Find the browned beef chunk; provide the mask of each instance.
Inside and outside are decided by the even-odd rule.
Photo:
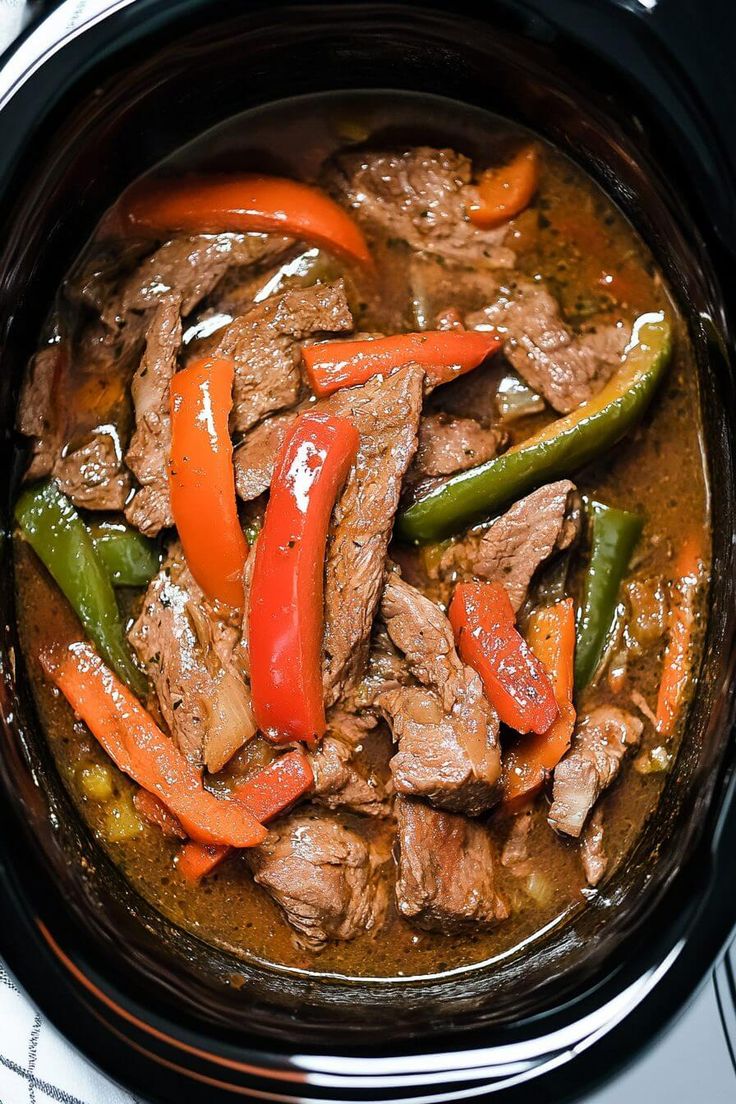
[[[472,164],[466,157],[448,149],[438,150],[420,146],[402,153],[349,153],[338,157],[327,183],[335,194],[356,211],[358,218],[378,227],[389,236],[405,241],[414,249],[433,253],[466,266],[481,265],[492,268],[510,268],[515,262],[515,253],[504,245],[508,230],[506,226],[490,230],[480,230],[467,218],[466,209],[477,200],[477,189],[471,184]]]
[[[470,468],[494,457],[506,441],[507,434],[499,427],[484,428],[476,419],[456,417],[442,413],[422,417],[419,429],[419,442],[416,456],[408,476],[414,480],[430,477],[446,476]]]
[[[388,576],[380,609],[392,642],[405,657],[410,672],[419,684],[398,687],[381,694],[377,702],[389,721],[399,750],[390,763],[396,792],[425,797],[436,805],[476,815],[495,802],[500,771],[499,722],[495,712],[485,697],[478,675],[458,658],[449,621],[437,605],[393,573]]]
[[[126,518],[148,536],[155,536],[162,529],[173,524],[169,494],[167,464],[171,444],[170,403],[170,382],[176,370],[181,343],[180,303],[178,299],[170,299],[161,303],[153,313],[146,335],[146,349],[130,386],[135,412],[136,426],[125,460],[141,485],[126,508]]]
[[[132,485],[130,475],[122,466],[121,446],[115,428],[111,426],[102,428],[80,447],[62,453],[53,466],[53,474],[60,488],[76,505],[97,510],[122,510],[130,493]]]
[[[265,419],[247,434],[242,444],[235,450],[234,459],[237,493],[247,503],[257,498],[269,488],[277,454],[283,442],[285,434],[298,415],[296,411],[288,411]]]
[[[571,748],[555,769],[553,777],[553,800],[548,815],[549,824],[558,831],[579,838],[589,813],[600,795],[618,776],[624,757],[629,749],[638,746],[644,724],[639,718],[616,707],[607,705],[598,707],[579,720]]]
[[[173,545],[162,569],[149,585],[140,615],[129,633],[129,639],[153,683],[162,715],[179,749],[192,761],[213,771],[220,770],[238,748],[255,734],[249,694],[240,663],[240,626],[233,620],[226,620],[214,611],[190,573],[179,545]]]
[[[231,357],[235,363],[234,402],[232,420],[235,430],[246,431],[267,415],[296,405],[302,391],[301,362],[301,342],[314,335],[335,333],[352,329],[352,319],[342,282],[331,285],[317,285],[303,289],[293,289],[254,305],[243,315],[233,320],[222,334],[217,349],[218,355]]]
[[[361,386],[336,392],[323,406],[333,414],[350,418],[361,436],[358,455],[334,511],[326,563],[325,587],[324,682],[327,702],[332,705],[347,688],[355,685],[365,669],[371,628],[381,592],[386,554],[404,475],[415,452],[422,399],[423,371],[416,365],[407,365],[385,379],[375,378]]]
[[[598,807],[594,811],[584,831],[581,843],[581,859],[586,879],[589,885],[596,887],[605,874],[608,867],[608,857],[605,849],[603,817],[602,809]]]
[[[64,348],[58,343],[43,348],[36,353],[30,363],[21,389],[16,416],[16,426],[20,433],[33,439],[31,460],[26,475],[27,479],[36,479],[49,475],[59,454],[62,442],[62,435],[55,406],[57,401],[57,382],[63,366]]]
[[[508,869],[516,876],[524,876],[531,872],[532,868],[529,855],[529,838],[532,825],[532,814],[530,810],[524,810],[513,817],[510,830],[502,850],[501,859],[501,864]]]
[[[508,909],[496,889],[496,858],[490,834],[485,826],[464,816],[438,810],[420,801],[399,797],[396,803],[399,853],[396,894],[399,912],[414,924],[429,930],[450,933],[467,927],[490,926],[508,916]]]
[[[246,856],[256,881],[268,891],[285,913],[286,918],[298,934],[300,943],[312,949],[320,949],[328,940],[349,940],[365,932],[377,931],[383,921],[388,901],[388,890],[381,868],[389,857],[389,851],[382,840],[375,841],[359,832],[335,815],[311,808],[307,808],[275,822],[262,845],[248,851]]]
[[[580,498],[574,484],[567,479],[545,485],[518,502],[481,534],[469,534],[464,540],[456,542],[444,553],[437,569],[438,575],[446,580],[460,576],[473,576],[503,584],[516,611],[523,605],[532,579],[539,568],[553,555],[572,546],[579,537],[581,522]]]
[[[563,323],[558,303],[542,284],[519,280],[508,288],[502,288],[496,301],[482,310],[468,315],[465,323],[471,328],[480,329],[493,327],[508,333],[503,350],[513,366],[534,390],[540,393],[553,408],[563,413],[569,412],[596,394],[619,365],[630,332],[623,324],[602,326],[593,331],[576,335]]]
[[[109,325],[117,325],[129,311],[145,311],[155,307],[166,299],[181,299],[181,316],[187,316],[214,288],[230,268],[247,267],[265,262],[285,252],[291,245],[291,239],[274,235],[222,233],[177,237],[167,242],[144,260],[124,282],[118,296],[106,303],[103,318]]]
[[[328,731],[317,749],[310,757],[315,777],[315,801],[330,808],[346,807],[355,812],[373,816],[387,816],[390,812],[389,794],[390,788],[387,768],[390,746],[388,738],[371,715],[350,713],[338,708],[332,712],[328,722]]]

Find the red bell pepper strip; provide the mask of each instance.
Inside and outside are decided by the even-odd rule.
[[[353,261],[370,265],[371,257],[364,235],[347,212],[321,190],[303,183],[285,178],[251,174],[243,174],[229,177],[191,177],[178,180],[163,179],[142,182],[131,187],[114,212],[111,228],[123,233],[160,235],[173,231],[208,233],[235,232],[278,232],[317,245]]]
[[[237,609],[243,606],[243,573],[248,547],[237,513],[232,443],[229,435],[228,420],[232,404],[234,364],[227,359],[201,359],[175,374],[171,382],[171,450],[169,462],[169,478],[172,512],[189,568],[207,596]]]
[[[422,366],[429,381],[434,385],[444,384],[478,366],[501,346],[502,338],[494,332],[460,331],[449,330],[401,334],[389,337],[353,341],[317,343],[303,348],[303,358],[310,385],[317,396],[324,397],[341,388],[360,384],[378,374],[387,374],[399,366],[412,362]]]
[[[160,829],[163,835],[170,838],[186,839],[186,835],[180,823],[160,800],[149,791],[140,787],[133,796],[133,803],[138,813],[151,824]]]
[[[260,823],[268,823],[310,790],[314,783],[314,776],[308,757],[299,749],[280,756],[237,787],[234,792],[234,798],[243,803]],[[213,871],[231,852],[231,848],[205,845],[190,841],[183,848],[178,859],[178,870],[189,881],[197,881]]]
[[[179,822],[188,836],[204,843],[248,847],[260,844],[267,832],[243,805],[231,799],[219,799],[203,788],[200,773],[178,750],[171,739],[163,733],[133,695],[117,678],[87,642],[76,642],[64,647],[54,647],[41,653],[40,659],[47,677],[54,682],[118,768],[159,799]]]
[[[695,622],[697,592],[703,569],[702,539],[698,533],[692,532],[686,538],[675,562],[675,578],[670,589],[670,607],[668,619],[668,639],[665,651],[662,674],[656,710],[656,729],[659,734],[666,737],[672,734],[684,697],[690,674],[690,657],[692,633]]]
[[[323,583],[326,541],[332,509],[358,450],[359,436],[351,421],[325,414],[309,413],[300,416],[287,434],[277,458],[262,529],[257,542],[250,594],[249,629],[251,691],[256,722],[264,735],[274,743],[319,740],[326,728],[322,683]]]
[[[528,206],[538,186],[539,174],[538,156],[535,148],[531,146],[522,149],[505,165],[497,169],[492,169],[483,174],[478,186],[479,202],[469,207],[468,216],[473,223],[483,229],[494,228],[513,218]]]
[[[527,628],[527,641],[537,659],[542,663],[550,675],[559,712],[557,717],[545,732],[528,735],[504,750],[504,769],[503,786],[505,803],[516,802],[530,797],[543,785],[548,771],[552,770],[569,748],[577,714],[573,702],[574,681],[575,613],[573,600],[569,598],[549,607],[536,610],[531,614]]]
[[[486,695],[503,722],[521,733],[547,731],[558,715],[558,708],[551,682],[544,668],[516,629],[514,611],[506,591],[500,583],[461,583],[456,587],[449,609],[449,616],[461,658],[480,675]]]

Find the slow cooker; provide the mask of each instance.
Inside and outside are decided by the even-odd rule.
[[[99,1067],[142,1099],[196,1101],[240,1096],[273,1100],[432,1101],[500,1096],[507,1100],[571,1098],[615,1072],[667,1025],[704,977],[736,923],[736,807],[732,734],[736,613],[733,348],[736,221],[736,85],[730,53],[736,22],[728,0],[701,7],[686,0],[491,0],[486,3],[262,3],[251,0],[122,0],[74,32],[60,36],[70,0],[17,44],[0,71],[0,280],[3,371],[0,375],[3,480],[0,873],[4,900],[0,952],[43,1013]],[[12,422],[20,377],[58,283],[108,205],[131,180],[195,136],[240,112],[289,97],[363,88],[430,94],[509,117],[550,139],[601,183],[653,249],[688,320],[698,359],[713,498],[714,565],[705,656],[680,755],[656,811],[627,861],[586,909],[538,944],[530,957],[444,975],[382,984],[270,970],[229,957],[172,925],[134,894],[77,818],[39,731],[16,639],[9,513],[22,465]]]

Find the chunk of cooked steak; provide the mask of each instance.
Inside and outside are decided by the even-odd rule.
[[[170,382],[175,372],[182,339],[179,299],[167,299],[160,304],[153,313],[146,335],[146,349],[130,386],[135,412],[136,427],[126,454],[126,462],[141,485],[124,511],[129,521],[147,535],[154,536],[163,528],[173,525],[169,492],[167,465],[171,444],[170,403]]]
[[[471,926],[491,926],[508,916],[508,909],[497,891],[495,873],[496,857],[491,837],[487,827],[464,816],[437,810],[421,801],[399,797],[396,804],[399,852],[396,897],[400,913],[414,924],[428,930],[449,933]]]
[[[487,429],[474,419],[440,413],[425,416],[421,420],[419,428],[419,442],[416,456],[408,475],[411,480],[450,475],[470,468],[496,456],[507,439],[507,434],[501,427],[493,426]]]
[[[123,465],[120,443],[113,426],[100,428],[86,443],[71,451],[63,452],[53,465],[53,474],[60,488],[76,505],[95,510],[123,510],[132,487],[130,475]]]
[[[232,424],[238,431],[246,431],[267,415],[296,405],[302,391],[301,358],[301,342],[312,336],[352,330],[353,323],[342,280],[332,285],[317,285],[302,289],[293,289],[253,305],[246,313],[232,321],[221,335],[216,355],[231,357],[235,364]]]
[[[357,831],[335,815],[307,808],[276,822],[261,845],[248,851],[246,857],[256,882],[271,894],[298,935],[298,942],[312,949],[319,949],[329,940],[350,940],[363,933],[376,931],[383,921],[388,901],[387,885],[381,869],[391,854],[387,846]]]
[[[608,857],[605,849],[604,836],[603,810],[599,807],[594,810],[584,831],[581,843],[581,859],[586,879],[590,886],[596,887],[605,874],[608,867]]]
[[[501,864],[516,876],[524,876],[530,873],[532,868],[529,853],[529,840],[532,824],[532,810],[524,810],[513,817],[510,831],[504,844],[501,856]]]
[[[515,369],[534,390],[540,393],[555,410],[566,414],[597,394],[620,363],[630,332],[623,324],[601,326],[589,332],[574,334],[561,318],[559,305],[544,285],[520,279],[509,288],[502,288],[496,302],[466,317],[466,326],[476,329],[495,328],[508,334],[504,347],[505,354]]]
[[[315,778],[315,801],[329,808],[346,807],[355,812],[373,816],[387,816],[390,812],[390,782],[387,771],[379,768],[387,766],[390,753],[386,739],[373,716],[346,712],[337,708],[328,719],[328,730],[318,748],[309,756]]]
[[[288,430],[299,414],[295,411],[289,411],[266,418],[249,432],[242,443],[235,451],[233,459],[235,467],[236,490],[241,499],[246,502],[252,501],[269,489],[274,470],[276,457]]]
[[[219,771],[241,745],[255,734],[249,692],[239,660],[240,625],[233,619],[228,619],[213,609],[189,571],[180,546],[176,543],[170,550],[165,564],[149,585],[139,617],[130,631],[129,638],[155,689],[161,713],[177,746],[190,760],[213,771]]]
[[[382,588],[385,560],[404,476],[415,452],[422,397],[423,370],[417,365],[406,365],[385,379],[377,377],[360,386],[338,391],[319,408],[351,419],[361,436],[357,457],[335,508],[327,552],[325,582],[324,682],[327,704],[333,704],[346,689],[355,685],[365,670],[371,629]]]
[[[618,777],[626,751],[639,745],[644,722],[637,717],[614,706],[602,705],[580,718],[570,749],[554,770],[553,781],[553,800],[548,815],[548,823],[559,831],[574,837],[579,837],[588,816],[599,796]]]
[[[129,311],[145,311],[157,306],[165,299],[181,300],[181,314],[186,317],[216,286],[229,269],[256,265],[273,259],[292,247],[291,239],[275,235],[255,234],[219,233],[176,237],[160,246],[154,253],[145,258],[124,282],[118,296],[107,303],[102,319],[113,326],[119,323]]]
[[[578,540],[581,527],[581,502],[576,487],[567,479],[545,485],[519,501],[481,533],[471,533],[464,540],[453,543],[442,556],[436,569],[437,576],[446,580],[469,576],[502,583],[507,591],[513,608],[518,611],[526,599],[530,584],[537,570],[553,555],[569,548]]]
[[[449,149],[419,147],[400,153],[349,153],[338,156],[326,182],[334,194],[354,209],[359,220],[375,225],[391,237],[406,241],[412,249],[438,254],[447,259],[469,267],[479,265],[494,268],[511,268],[515,261],[515,253],[504,244],[508,231],[508,226],[487,230],[478,229],[468,218],[467,209],[478,201],[477,189],[472,183],[472,165],[468,158]]]
[[[30,480],[40,478],[50,474],[61,449],[62,435],[56,410],[57,396],[57,386],[66,354],[64,345],[57,343],[40,349],[30,361],[21,389],[16,416],[16,427],[20,433],[33,439],[31,460],[25,477]]]
[[[475,815],[490,807],[497,798],[497,785],[500,774],[499,719],[484,695],[479,676],[458,657],[450,622],[439,607],[393,572],[387,578],[381,605],[381,614],[392,642],[405,657],[410,672],[420,685],[401,686],[381,694],[377,703],[389,721],[399,750],[390,763],[396,792],[423,797],[442,807]]]

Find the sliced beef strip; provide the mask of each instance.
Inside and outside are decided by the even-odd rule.
[[[232,423],[236,430],[245,432],[267,415],[295,406],[302,392],[301,359],[301,342],[316,335],[337,333],[351,330],[353,324],[342,280],[332,285],[318,285],[302,289],[293,289],[253,305],[246,313],[232,321],[221,335],[216,354],[232,358],[235,363],[234,397]]]
[[[146,349],[130,386],[135,412],[136,427],[126,454],[126,462],[141,485],[125,509],[127,520],[148,536],[155,536],[164,528],[173,525],[166,466],[171,446],[170,403],[170,383],[176,370],[182,337],[179,299],[169,299],[162,302],[153,312],[146,336]]]
[[[76,505],[95,510],[123,510],[132,488],[132,483],[129,472],[123,468],[120,442],[114,427],[102,427],[84,444],[74,450],[61,452],[53,467],[53,474],[60,488]]]
[[[352,420],[361,437],[357,457],[334,511],[327,552],[325,580],[324,684],[327,703],[332,704],[350,687],[355,686],[365,670],[372,624],[382,589],[385,559],[400,495],[402,480],[415,452],[422,399],[423,370],[417,365],[407,365],[384,379],[377,377],[360,386],[336,392],[321,408]]]
[[[608,867],[608,857],[605,849],[604,836],[603,811],[599,806],[593,812],[585,828],[581,842],[581,859],[586,879],[589,885],[593,887],[597,886],[605,874]]]
[[[457,417],[442,413],[422,417],[419,428],[419,442],[416,456],[408,474],[408,479],[415,481],[425,478],[446,476],[468,469],[496,456],[507,440],[507,434],[501,427],[493,426],[487,429],[474,419]]]
[[[515,262],[515,253],[504,244],[508,231],[507,226],[482,231],[468,219],[466,210],[479,199],[477,190],[472,183],[472,165],[468,158],[452,150],[417,147],[402,153],[348,153],[337,157],[328,174],[327,185],[336,196],[356,211],[358,218],[378,227],[387,235],[407,242],[412,249],[433,253],[468,267],[479,265],[491,268],[512,268]]]
[[[140,615],[130,631],[129,638],[155,689],[161,713],[177,746],[191,761],[212,771],[220,770],[238,748],[255,734],[249,692],[240,661],[240,627],[235,620],[226,618],[212,608],[188,569],[180,546],[174,543],[162,569],[149,584]]]
[[[479,311],[469,314],[464,321],[472,329],[495,328],[508,334],[504,346],[504,353],[515,369],[534,390],[540,393],[555,410],[566,414],[597,394],[619,365],[630,333],[624,324],[600,326],[590,332],[574,334],[561,318],[559,304],[542,284],[519,279],[510,287],[501,289],[495,302]]]
[[[291,239],[277,235],[221,233],[177,237],[165,243],[143,261],[125,280],[117,296],[106,303],[102,317],[107,324],[115,328],[130,311],[145,311],[154,308],[167,299],[181,299],[181,315],[185,317],[208,295],[231,268],[248,267],[266,262],[286,252],[293,244]]]
[[[315,801],[329,808],[346,807],[357,813],[373,816],[386,816],[390,814],[390,784],[384,773],[375,769],[373,760],[379,757],[383,749],[384,739],[375,718],[367,714],[358,714],[345,711],[337,707],[328,719],[328,730],[316,751],[310,754],[310,758],[315,777]]]
[[[438,806],[475,815],[490,807],[496,799],[500,773],[499,720],[485,696],[478,675],[458,658],[450,622],[439,607],[393,572],[387,576],[380,612],[394,646],[405,656],[409,671],[418,683],[389,690],[379,696],[377,703],[390,723],[399,750],[390,763],[396,792],[426,798]]]
[[[497,892],[495,870],[497,861],[491,837],[487,827],[464,816],[435,809],[421,801],[399,797],[396,804],[398,835],[398,871],[396,895],[399,912],[411,923],[428,930],[450,933],[469,927],[491,926],[508,916],[507,906]]]
[[[239,497],[246,502],[252,501],[269,489],[277,455],[287,431],[298,416],[298,411],[289,411],[266,418],[249,432],[240,446],[235,450],[234,457],[236,487]]]
[[[473,576],[503,584],[515,610],[519,610],[525,601],[530,584],[536,572],[551,556],[572,546],[578,539],[581,527],[581,508],[580,497],[574,484],[566,479],[542,487],[523,498],[497,519],[481,534],[471,533],[464,540],[453,543],[442,556],[436,569],[437,575],[448,581],[463,576]]]
[[[255,879],[275,900],[298,935],[298,943],[316,951],[330,940],[350,940],[363,933],[377,931],[384,919],[388,901],[388,889],[382,868],[391,855],[382,838],[376,840],[357,831],[336,815],[308,807],[275,822],[261,846],[248,850],[246,857]]]
[[[637,717],[614,706],[602,705],[583,716],[578,723],[571,748],[553,771],[553,798],[548,815],[548,823],[558,831],[574,837],[579,837],[590,812],[601,793],[617,778],[627,751],[638,746],[644,723]]]

